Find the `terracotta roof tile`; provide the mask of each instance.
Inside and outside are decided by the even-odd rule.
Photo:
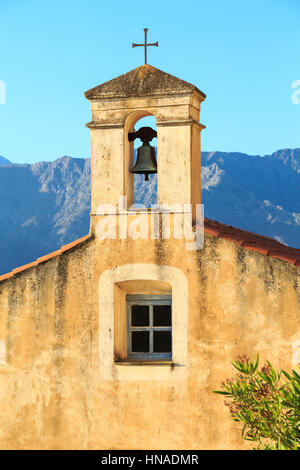
[[[268,255],[270,249],[265,246],[257,246],[257,243],[254,241],[250,241],[248,242],[242,242],[242,246],[251,250],[256,251],[264,255]]]
[[[230,241],[242,246],[247,249],[255,251],[267,256],[280,259],[290,263],[297,267],[300,267],[300,249],[289,247],[272,238],[250,232],[209,219],[205,218],[204,223],[204,232],[210,235]],[[16,274],[26,270],[61,254],[78,245],[89,238],[89,234],[75,241],[63,246],[58,250],[39,258],[33,262],[20,267],[16,268],[10,272],[0,276],[0,282],[11,277]]]
[[[60,254],[78,245],[89,238],[91,236],[87,235],[75,241],[63,246],[58,250],[39,258],[33,262],[30,263],[17,268],[16,268],[10,272],[0,276],[0,282],[11,277],[15,274],[19,273],[28,269],[44,262],[59,255]]]
[[[34,266],[38,264],[37,261],[33,261],[35,262],[32,262],[23,266],[16,268],[11,272],[14,274],[15,274],[29,268]]]
[[[225,232],[220,232],[218,236],[219,238],[223,238],[227,240],[238,244],[241,245],[243,244],[243,240],[242,240],[237,236],[236,236],[233,234],[228,234]]]
[[[35,264],[38,264],[42,262],[52,258],[60,254],[61,252],[61,250],[57,250],[57,251],[51,253],[37,259],[37,263]]]
[[[205,218],[204,223],[204,232],[210,235],[230,241],[231,241],[251,250],[256,251],[266,256],[268,256],[286,261],[298,267],[300,266],[300,249],[298,249],[286,246],[274,239],[244,230],[209,219]]]

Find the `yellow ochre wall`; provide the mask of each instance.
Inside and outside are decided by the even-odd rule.
[[[101,239],[97,237],[101,212],[99,204],[111,204],[120,213],[119,196],[128,196],[128,208],[133,200],[133,177],[129,170],[133,155],[128,133],[142,116],[151,115],[156,117],[158,157],[158,204],[189,204],[195,221],[196,204],[200,203],[200,132],[204,126],[199,123],[200,105],[205,96],[193,86],[146,65],[130,73],[134,80],[121,79],[127,86],[126,94],[112,81],[92,97],[88,91],[92,111],[91,132],[92,173],[91,186],[92,197],[90,238],[56,256],[45,260],[0,282],[0,449],[238,449],[247,448],[220,397],[212,393],[233,372],[230,362],[243,353],[254,357],[258,351],[263,361],[269,359],[278,367],[290,368],[299,359],[300,270],[287,262],[268,257],[225,240],[206,235],[203,249],[192,251],[186,249],[186,241],[178,239]],[[172,294],[172,364],[141,365],[119,362],[126,359],[125,303],[126,293]],[[131,96],[132,82],[136,87],[137,96]],[[166,83],[166,90],[160,88],[160,83]],[[136,217],[128,214],[119,217]]]
[[[245,353],[253,357],[259,351],[262,362],[267,359],[272,361],[276,367],[290,369],[295,359],[294,345],[300,340],[299,324],[300,310],[300,270],[286,262],[268,257],[241,247],[231,242],[206,235],[203,250],[187,251],[183,240],[99,240],[91,229],[91,238],[66,252],[15,275],[0,283],[0,338],[2,349],[0,364],[0,449],[242,449],[248,446],[240,437],[239,425],[233,424],[221,397],[211,392],[219,388],[221,380],[231,376],[233,372],[230,362]],[[187,357],[185,366],[162,365],[154,367],[150,365],[116,367],[110,379],[101,377],[99,331],[106,320],[107,311],[99,309],[99,280],[106,270],[137,263],[156,265],[163,272],[165,266],[177,268],[186,279],[188,292]],[[168,371],[164,378],[158,379],[161,370]],[[130,375],[131,367],[135,367],[135,379]],[[128,282],[132,293],[136,283]],[[161,290],[168,291],[168,284],[164,283]],[[120,306],[122,298],[113,301]],[[114,338],[114,330],[107,333]]]

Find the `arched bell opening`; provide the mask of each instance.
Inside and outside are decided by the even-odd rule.
[[[127,119],[125,125],[125,173],[125,194],[127,197],[128,208],[133,207],[138,208],[142,206],[149,208],[153,205],[157,203],[157,138],[156,117],[146,110],[142,110],[131,114]]]

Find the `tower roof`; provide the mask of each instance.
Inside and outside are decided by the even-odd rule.
[[[95,87],[85,92],[85,97],[88,99],[119,98],[153,96],[176,95],[198,92],[204,100],[206,95],[195,86],[187,82],[147,64],[143,65],[113,79]]]

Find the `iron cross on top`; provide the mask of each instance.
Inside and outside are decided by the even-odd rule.
[[[154,43],[147,43],[147,34],[148,28],[144,28],[145,37],[145,41],[144,44],[140,44],[132,43],[132,48],[141,46],[145,48],[145,64],[147,64],[147,47],[151,46],[155,46],[158,47],[158,42]]]

